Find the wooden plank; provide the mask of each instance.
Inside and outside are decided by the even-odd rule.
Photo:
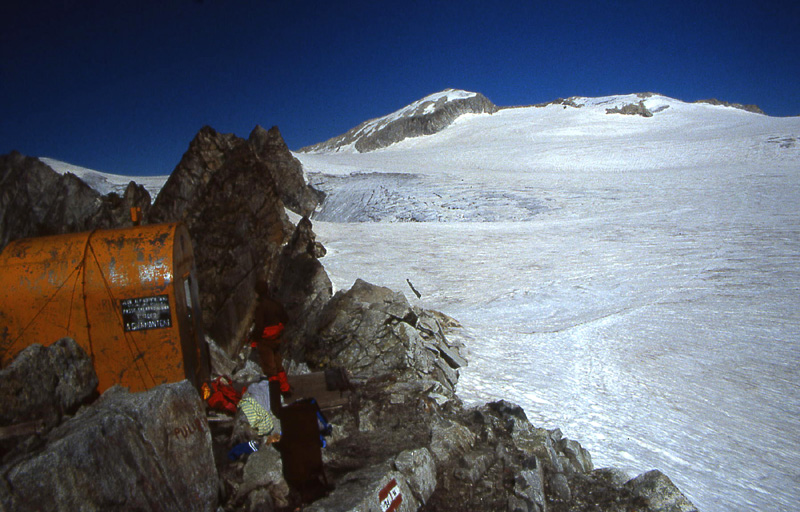
[[[288,399],[289,402],[305,398],[315,398],[321,410],[331,409],[343,406],[347,404],[349,400],[349,392],[340,390],[328,390],[324,372],[316,372],[312,373],[288,376],[288,380],[293,392]]]

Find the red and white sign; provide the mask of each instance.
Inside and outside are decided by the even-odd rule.
[[[378,496],[382,512],[393,512],[397,510],[402,502],[402,496],[400,492],[400,489],[395,479],[393,479],[380,491]]]

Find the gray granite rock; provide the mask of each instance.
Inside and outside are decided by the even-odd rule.
[[[93,405],[51,431],[44,447],[1,468],[3,479],[9,487],[0,489],[0,502],[6,509],[18,511],[73,510],[165,510],[212,511],[216,509],[218,479],[211,447],[211,438],[202,403],[196,391],[187,380],[179,383],[162,385],[145,392],[132,394],[119,387],[111,388]]]

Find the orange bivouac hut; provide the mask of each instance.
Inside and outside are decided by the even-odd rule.
[[[4,368],[23,349],[34,343],[49,345],[63,337],[71,337],[90,355],[97,373],[101,393],[116,383],[138,392],[165,383],[188,379],[198,388],[209,376],[208,348],[204,340],[191,241],[187,229],[182,223],[142,226],[18,240],[10,243],[0,255],[0,363]]]

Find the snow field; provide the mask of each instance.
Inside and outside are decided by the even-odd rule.
[[[755,510],[794,510],[800,508],[796,468],[800,466],[800,293],[800,152],[800,120],[770,118],[723,107],[691,105],[660,97],[646,100],[670,106],[649,118],[604,114],[610,103],[575,109],[558,106],[505,110],[493,115],[466,115],[440,134],[405,141],[372,153],[298,155],[309,174],[372,173],[358,183],[360,193],[369,188],[364,179],[389,187],[380,173],[412,173],[421,177],[390,190],[392,215],[383,222],[315,222],[314,229],[329,252],[322,261],[338,289],[348,288],[357,277],[404,292],[411,301],[449,314],[464,323],[463,336],[471,353],[469,367],[461,372],[459,395],[469,404],[504,398],[521,404],[534,425],[560,429],[591,451],[596,466],[619,466],[633,475],[655,467],[667,473],[702,511]],[[412,214],[432,190],[464,210],[484,211],[479,222],[466,222],[444,216],[445,222],[393,222],[404,205]],[[544,208],[522,219],[513,199],[528,196]],[[493,196],[464,193],[470,189],[504,191]],[[407,289],[406,278],[424,295],[420,301]],[[347,179],[336,183],[337,193],[348,193]]]

